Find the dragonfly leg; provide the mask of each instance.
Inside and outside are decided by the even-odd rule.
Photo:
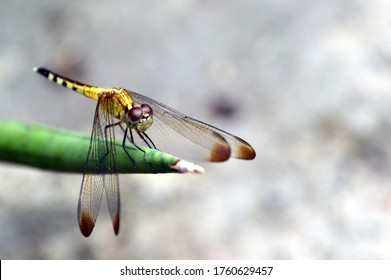
[[[144,132],[138,132],[138,134],[143,141],[147,144],[149,148],[157,149],[155,145],[148,135]]]
[[[124,133],[124,137],[123,139],[122,146],[125,152],[132,162],[135,171],[137,168],[137,167],[134,160],[128,151],[126,147],[126,139],[130,142],[139,150],[144,153],[144,158],[146,153],[141,147],[140,147],[136,144],[135,143],[132,132],[132,130],[127,127],[125,129],[120,123],[120,127]],[[129,135],[128,133],[129,130]]]
[[[124,142],[126,137],[130,143],[131,142],[137,149],[138,149],[145,154],[145,151],[136,144],[133,138],[133,135],[131,129],[129,129],[129,135],[127,134],[128,128],[129,127],[123,128],[123,127],[120,123],[120,127],[124,133],[125,136],[123,142],[123,146],[124,150],[125,148]],[[129,156],[128,152],[127,153]],[[129,136],[130,134],[130,138]]]
[[[137,131],[137,132],[139,136],[147,145],[150,149],[157,149],[155,145],[151,139],[145,132],[141,132]],[[155,172],[155,168],[153,167],[152,168]]]
[[[134,169],[135,171],[137,168],[137,166],[134,160],[131,156],[126,148],[126,139],[128,138],[127,134],[128,130],[128,128],[124,129],[123,128],[120,124],[121,129],[124,131],[124,135],[123,139],[122,144],[123,149],[131,161]],[[133,142],[132,140],[131,142]]]
[[[131,156],[126,147],[126,139],[130,142],[139,150],[144,153],[144,157],[145,159],[146,152],[140,147],[135,143],[133,136],[132,129],[127,128],[129,127],[124,128],[120,123],[119,125],[124,134],[122,145],[123,148],[127,155],[130,159],[131,160],[135,170],[137,169],[137,167],[134,160]],[[151,139],[146,133],[137,131],[137,132],[139,136],[150,149],[157,149],[155,145]]]

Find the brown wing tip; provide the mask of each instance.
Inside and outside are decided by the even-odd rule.
[[[254,149],[249,145],[245,145],[247,146],[241,146],[235,153],[234,157],[238,158],[239,159],[247,160],[251,160],[255,158],[256,157],[256,153]]]
[[[231,156],[238,159],[250,160],[255,159],[256,153],[252,146],[242,139],[235,137],[235,141],[226,142],[226,139],[217,133],[215,133],[216,138],[220,138],[220,141],[216,141],[212,147],[209,155],[208,160],[214,162],[219,162],[228,160]],[[231,147],[229,143],[231,143]]]
[[[116,215],[115,215],[112,221],[113,225],[113,228],[115,235],[118,235],[119,231],[120,221],[119,213]]]
[[[224,137],[223,137],[219,134],[215,132],[214,131],[214,135],[217,140],[219,141],[215,141],[212,147],[211,147],[209,155],[207,159],[208,161],[217,162],[225,161],[229,159],[231,155],[231,150],[230,146]]]
[[[79,223],[79,227],[82,234],[86,237],[90,236],[90,235],[92,232],[95,225],[95,221],[92,218],[88,213],[82,212],[80,218]]]

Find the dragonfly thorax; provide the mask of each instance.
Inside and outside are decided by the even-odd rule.
[[[136,106],[130,109],[126,114],[126,123],[129,128],[139,130],[137,131],[143,132],[150,127],[153,121],[153,112],[152,108],[148,105],[147,104],[143,104],[140,106]]]

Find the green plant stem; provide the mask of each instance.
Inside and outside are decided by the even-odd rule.
[[[36,125],[0,120],[0,161],[16,163],[54,171],[67,172],[83,173],[90,142],[90,136],[68,131],[49,128]],[[136,170],[122,147],[122,142],[116,141],[116,148],[119,173],[159,173],[178,172],[170,167],[177,163],[180,159],[160,151],[142,147],[144,153],[131,144],[126,145],[128,150],[135,162]]]

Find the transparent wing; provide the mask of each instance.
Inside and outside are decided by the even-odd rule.
[[[205,123],[192,118],[181,113],[155,100],[134,92],[127,91],[137,105],[147,104],[152,107],[154,114],[153,125],[145,132],[154,142],[157,148],[176,155],[179,152],[181,156],[211,161],[224,161],[231,157],[248,160],[255,158],[255,151],[246,141],[236,136]]]
[[[82,181],[78,205],[78,218],[80,230],[84,236],[88,237],[91,233],[94,227],[100,208],[103,190],[105,192],[112,222],[115,234],[118,234],[119,229],[120,209],[120,201],[118,171],[115,146],[114,127],[112,114],[113,110],[113,100],[109,97],[103,96],[98,99],[97,106],[95,112],[89,149]]]

